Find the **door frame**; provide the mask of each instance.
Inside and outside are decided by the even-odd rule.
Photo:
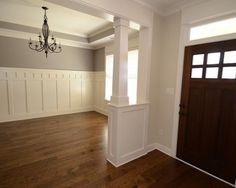
[[[169,155],[178,160],[194,168],[215,178],[231,186],[236,187],[236,180],[234,185],[209,173],[195,166],[190,164],[187,162],[182,160],[177,157],[177,144],[178,140],[179,118],[179,106],[181,99],[182,90],[183,72],[184,65],[185,47],[188,46],[199,44],[209,43],[214,42],[218,42],[220,41],[236,39],[236,33],[214,37],[203,39],[198,40],[190,41],[189,37],[190,35],[190,31],[191,27],[198,25],[200,25],[213,22],[217,20],[221,20],[228,17],[229,16],[232,16],[232,14],[228,14],[227,17],[223,16],[219,17],[218,15],[211,19],[206,19],[203,21],[195,23],[185,24],[183,23],[183,19],[182,17],[179,44],[178,60],[177,64],[176,85],[175,90],[174,107],[173,122],[172,141]],[[234,16],[236,17],[236,12]]]
[[[174,107],[173,123],[172,140],[171,151],[170,155],[174,158],[178,159],[176,155],[177,151],[178,130],[179,124],[179,106],[181,99],[182,85],[183,73],[184,63],[185,47],[193,45],[200,44],[208,43],[221,41],[235,39],[236,37],[236,33],[214,37],[203,39],[198,40],[190,41],[189,37],[190,35],[190,31],[191,27],[198,25],[200,25],[213,22],[217,20],[221,20],[227,17],[223,16],[219,17],[217,16],[211,19],[206,19],[203,21],[192,24],[187,24],[181,23],[181,27],[179,43],[178,61],[177,65],[176,84]]]

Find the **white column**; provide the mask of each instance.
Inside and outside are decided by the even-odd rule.
[[[128,60],[128,21],[119,18],[115,18],[114,22],[115,32],[115,36],[114,53],[115,57],[113,77],[113,95],[111,98],[111,102],[109,106],[108,123],[108,135],[107,160],[111,162],[116,167],[126,163],[139,157],[146,154],[147,150],[147,133],[149,108],[149,104],[143,104],[129,105],[129,102],[127,94]],[[139,71],[142,76],[144,80],[140,80],[142,83],[141,87],[145,89],[144,94],[145,92],[144,98],[146,98],[147,86],[148,79],[149,75],[148,68],[150,59],[150,55],[148,55],[151,50],[148,48],[144,48],[150,46],[151,39],[149,28],[147,34],[145,29],[145,31],[141,38],[142,38],[141,56],[142,62],[141,69],[145,69]],[[147,37],[149,41],[145,41],[145,37]]]
[[[149,102],[149,92],[150,68],[152,45],[152,28],[148,28],[144,27],[145,28],[141,28],[139,32],[139,53],[138,72],[137,99],[137,103],[140,104],[146,103]]]
[[[111,99],[111,103],[112,105],[121,106],[128,105],[129,103],[129,99],[127,93],[128,70],[128,30],[129,22],[126,20],[119,18],[114,17],[114,22],[115,35],[114,46],[114,56],[113,77],[113,86],[112,90],[113,92]]]

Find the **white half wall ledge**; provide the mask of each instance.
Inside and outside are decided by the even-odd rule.
[[[135,159],[147,154],[147,135],[148,121],[149,107],[149,103],[144,103],[146,104],[142,104],[123,106],[108,105],[109,110],[108,121],[108,146],[106,156],[107,154],[107,160],[111,163],[116,167],[118,167]]]

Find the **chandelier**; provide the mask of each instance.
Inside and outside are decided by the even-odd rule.
[[[48,8],[43,6],[42,8],[44,11],[44,22],[42,28],[43,40],[40,32],[38,38],[39,36],[38,42],[33,43],[30,37],[29,44],[29,48],[38,52],[40,52],[44,51],[46,55],[46,59],[47,57],[49,52],[52,53],[60,53],[62,51],[61,44],[58,45],[56,42],[56,40],[53,36],[52,34],[51,39],[51,43],[48,42],[50,32],[49,27],[47,22],[48,18],[47,17],[46,12],[48,9]]]

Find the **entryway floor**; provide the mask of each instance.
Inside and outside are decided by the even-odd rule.
[[[101,187],[124,188],[148,187],[157,188],[228,188],[231,187],[178,161],[156,150],[151,152],[145,156],[133,161],[118,168],[113,167],[105,158],[105,150],[107,138],[107,117],[95,112],[81,113],[28,120],[5,123],[0,123],[0,188],[29,188],[33,187],[42,188],[63,188],[67,187],[74,188],[97,188]]]

